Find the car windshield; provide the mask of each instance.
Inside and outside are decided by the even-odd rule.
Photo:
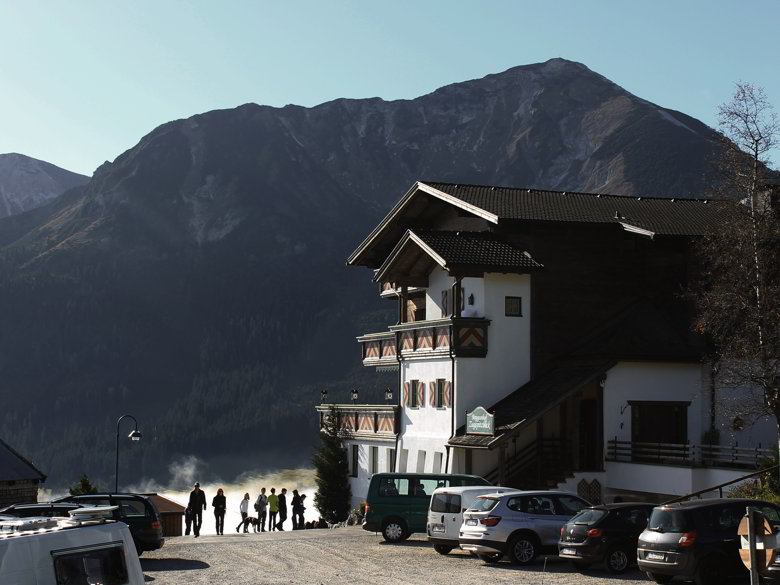
[[[490,511],[498,504],[499,500],[498,498],[486,497],[478,497],[468,510],[473,511]]]
[[[648,530],[659,532],[685,532],[689,531],[689,520],[688,515],[684,510],[665,508],[655,508],[652,512],[647,527]]]
[[[607,511],[595,509],[583,509],[574,516],[570,522],[577,525],[585,525],[590,526],[595,524],[607,515]]]

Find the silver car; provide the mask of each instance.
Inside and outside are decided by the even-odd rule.
[[[572,493],[556,491],[539,490],[535,491],[515,491],[499,495],[493,494],[482,496],[463,514],[464,520],[459,533],[459,545],[462,550],[474,553],[485,562],[496,562],[506,555],[512,563],[523,565],[531,564],[540,553],[557,554],[557,547],[562,526],[580,510],[592,504]]]

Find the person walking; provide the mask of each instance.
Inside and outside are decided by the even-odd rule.
[[[287,517],[286,488],[282,488],[282,489],[278,497],[279,517],[279,521],[277,525],[277,529],[284,532],[283,525]]]
[[[276,530],[276,520],[279,509],[279,497],[275,493],[275,488],[272,487],[270,490],[270,494],[268,497],[269,519],[269,531]]]
[[[248,524],[247,520],[248,516],[248,510],[249,502],[250,498],[249,493],[245,493],[244,497],[240,504],[240,511],[242,519],[238,526],[236,528],[236,533],[240,532],[242,524],[244,529],[243,532],[248,534]]]
[[[258,522],[260,525],[262,533],[265,531],[265,523],[267,515],[268,499],[266,495],[266,489],[264,486],[258,496],[254,506],[257,512],[258,516]]]
[[[207,507],[205,493],[200,488],[199,482],[195,482],[193,490],[190,493],[188,506],[192,511],[193,530],[195,538],[199,537],[201,525],[202,525],[202,513]]]
[[[224,535],[224,521],[226,510],[226,499],[222,488],[218,488],[217,494],[212,501],[212,506],[214,510],[216,531],[217,535]]]
[[[298,521],[298,509],[301,503],[301,498],[299,494],[297,489],[293,489],[293,496],[291,502],[291,506],[292,514],[291,518],[292,522],[292,530],[299,530]]]
[[[185,536],[190,534],[193,521],[193,515],[191,507],[187,506],[185,510],[184,516],[185,522]]]
[[[300,496],[300,500],[297,513],[298,517],[297,524],[299,530],[304,529],[305,525],[304,515],[305,507],[305,499],[307,495],[303,494]],[[293,519],[296,515],[296,511],[293,507]]]

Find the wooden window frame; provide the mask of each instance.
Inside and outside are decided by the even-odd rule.
[[[518,296],[505,296],[505,316],[510,317],[523,317],[522,297]],[[509,303],[513,301],[517,301],[518,305],[518,313],[510,312],[509,307]]]

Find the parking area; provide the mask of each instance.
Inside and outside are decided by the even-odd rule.
[[[556,558],[541,559],[530,568],[517,567],[506,562],[488,565],[470,555],[457,551],[445,556],[436,554],[422,535],[415,535],[403,543],[390,545],[384,542],[380,536],[365,532],[359,526],[339,529],[253,534],[228,534],[224,536],[179,537],[168,539],[163,549],[142,555],[141,563],[147,581],[168,585],[220,584],[226,585],[275,584],[305,584],[450,585],[510,583],[514,585],[583,585],[601,583],[632,585],[650,582],[645,575],[634,569],[621,576],[610,575],[600,568],[581,574]]]

